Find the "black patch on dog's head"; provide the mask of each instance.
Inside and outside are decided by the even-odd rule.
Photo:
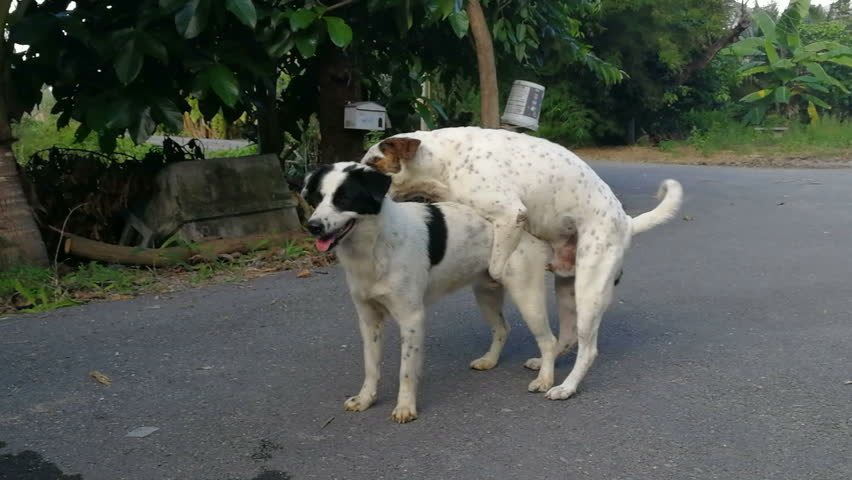
[[[443,213],[437,205],[433,204],[427,204],[428,216],[426,219],[426,224],[428,232],[428,252],[431,265],[436,265],[441,262],[445,255],[447,246],[448,236],[448,232],[445,218]]]
[[[316,208],[318,204],[322,202],[322,194],[319,189],[326,174],[332,170],[333,166],[329,164],[318,167],[309,174],[308,181],[304,188],[304,199],[310,206]]]
[[[391,178],[380,172],[363,168],[353,168],[347,172],[347,176],[334,192],[332,203],[339,211],[353,212],[363,215],[375,215],[380,213],[382,202],[391,185]]]

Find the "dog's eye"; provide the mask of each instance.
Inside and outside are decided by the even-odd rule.
[[[316,208],[322,200],[322,195],[316,192],[313,192],[309,194],[305,197],[306,202],[311,206],[311,207]]]

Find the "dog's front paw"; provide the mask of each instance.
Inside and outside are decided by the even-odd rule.
[[[351,397],[344,402],[344,410],[349,411],[359,412],[364,411],[370,407],[374,399],[370,396],[364,396],[359,394],[355,396]]]
[[[498,360],[490,358],[488,356],[484,356],[474,360],[470,364],[470,368],[477,370],[487,370],[491,369],[496,366]]]
[[[568,399],[576,393],[576,389],[569,388],[561,385],[560,386],[554,387],[547,391],[545,397],[551,400],[561,400]]]
[[[536,371],[540,370],[542,362],[540,357],[534,357],[534,358],[530,358],[525,362],[523,366],[528,369]]]
[[[415,420],[417,417],[416,407],[412,405],[397,405],[393,411],[391,417],[393,421],[400,424],[409,422]]]
[[[543,379],[541,375],[531,382],[528,386],[528,392],[545,392],[552,387],[553,383],[553,377]]]

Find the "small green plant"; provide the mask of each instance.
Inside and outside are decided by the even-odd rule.
[[[290,259],[294,258],[298,258],[304,255],[306,252],[305,246],[294,240],[288,240],[283,243],[282,249],[282,255],[286,258]]]
[[[269,239],[263,239],[257,242],[248,242],[248,247],[251,253],[261,249],[265,247],[269,244]]]
[[[206,263],[201,263],[194,267],[195,272],[190,280],[195,284],[203,282],[212,278],[215,273],[215,269],[213,265]]]
[[[61,281],[65,288],[73,290],[89,290],[101,294],[129,294],[154,281],[153,277],[145,275],[139,276],[140,270],[125,267],[117,268],[111,268],[96,262],[92,262],[80,266],[73,272],[64,276]]]
[[[28,307],[21,310],[28,313],[44,312],[67,306],[77,305],[78,303],[70,299],[66,298],[59,292],[47,286],[43,286],[35,288],[27,288],[19,281],[15,281],[15,287],[16,291],[27,303]]]
[[[43,286],[50,285],[53,279],[51,271],[45,268],[34,267],[30,266],[17,266],[5,271],[0,271],[0,298],[4,298],[15,294],[18,289],[18,283],[27,288],[39,288]]]

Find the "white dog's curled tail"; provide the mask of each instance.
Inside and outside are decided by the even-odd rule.
[[[669,221],[675,217],[681,206],[683,198],[683,190],[681,184],[675,180],[671,179],[667,179],[662,182],[657,193],[657,198],[660,202],[657,207],[650,211],[639,215],[631,219],[632,231],[633,235],[644,232]]]

